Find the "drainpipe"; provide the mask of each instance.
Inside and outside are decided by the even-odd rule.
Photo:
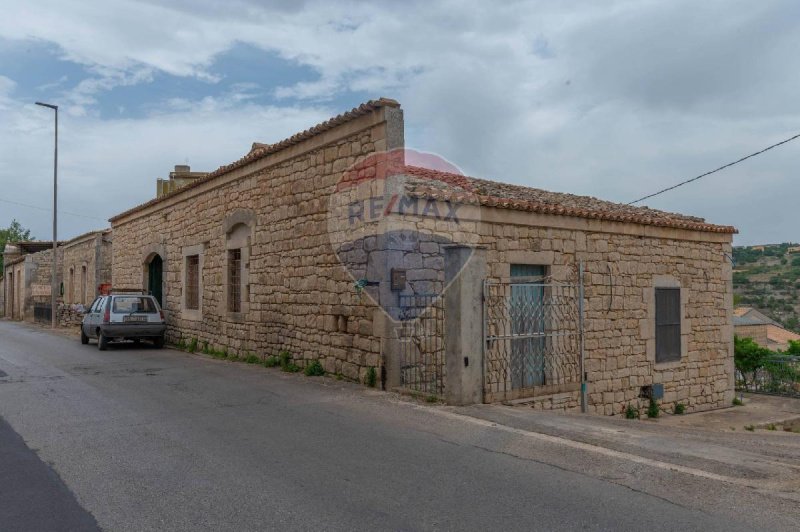
[[[581,413],[587,413],[587,373],[585,369],[584,329],[584,265],[582,260],[579,263],[579,331],[580,353],[581,388],[580,387],[581,399]]]

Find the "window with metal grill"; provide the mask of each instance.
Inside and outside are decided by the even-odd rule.
[[[680,288],[655,288],[656,315],[655,319],[656,329],[655,333],[656,345],[655,359],[656,363],[679,361],[681,357],[681,319]]]
[[[186,284],[185,288],[186,292],[186,298],[185,305],[187,309],[194,310],[199,310],[199,255],[191,255],[186,257]]]
[[[241,312],[241,249],[232,249],[228,251],[228,310],[231,312]]]

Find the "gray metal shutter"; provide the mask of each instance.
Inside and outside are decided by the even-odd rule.
[[[679,361],[681,357],[681,332],[680,325],[681,319],[680,296],[680,288],[655,288],[656,318],[656,351],[655,358],[657,363]]]

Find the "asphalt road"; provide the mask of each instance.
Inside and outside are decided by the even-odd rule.
[[[165,349],[121,347],[99,352],[94,344],[82,347],[77,340],[29,326],[0,320],[0,382],[0,431],[0,529],[5,530],[59,529],[55,526],[34,526],[44,507],[65,530],[91,530],[97,525],[106,530],[698,530],[744,530],[752,528],[726,508],[697,509],[580,472],[579,463],[574,471],[537,460],[537,445],[549,445],[483,424],[476,424],[445,410],[407,403],[387,394],[327,378],[312,378]]]

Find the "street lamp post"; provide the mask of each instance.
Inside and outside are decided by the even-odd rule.
[[[58,106],[40,102],[36,102],[37,105],[52,109],[55,113],[55,131],[54,154],[54,170],[53,193],[53,240],[52,245],[53,253],[51,273],[51,327],[56,329],[57,319],[57,294],[58,290],[57,275],[57,177],[58,155]]]

